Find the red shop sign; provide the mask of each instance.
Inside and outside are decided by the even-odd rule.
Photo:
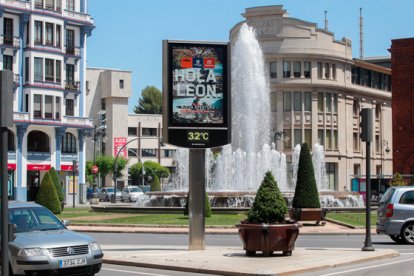
[[[52,165],[42,164],[28,164],[27,166],[27,170],[31,171],[35,171],[50,170],[51,166]]]

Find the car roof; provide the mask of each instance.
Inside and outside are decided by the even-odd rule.
[[[15,208],[32,207],[44,207],[34,202],[30,202],[14,201],[9,201],[8,204],[9,209]]]
[[[409,190],[414,189],[414,186],[395,186],[390,188],[401,190]]]

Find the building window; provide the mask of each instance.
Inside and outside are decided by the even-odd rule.
[[[335,81],[337,78],[337,71],[336,64],[332,64],[332,77]]]
[[[330,65],[329,63],[325,63],[325,78],[328,79],[331,77],[330,74]]]
[[[54,11],[54,0],[46,0],[46,9],[49,10]]]
[[[75,0],[66,0],[66,9],[70,11],[75,11]]]
[[[124,89],[124,80],[119,80],[119,87],[120,89]]]
[[[302,93],[300,92],[294,92],[294,111],[301,111],[302,109],[302,96],[301,98]]]
[[[128,157],[137,157],[138,150],[136,149],[138,148],[128,148]]]
[[[375,135],[375,150],[377,154],[380,154],[381,152],[381,146],[382,146],[381,144],[380,137],[379,135]]]
[[[318,144],[322,146],[324,146],[324,130],[322,129],[318,129]]]
[[[289,61],[284,61],[283,64],[283,76],[284,78],[288,78],[291,77],[291,62]]]
[[[61,27],[60,25],[56,25],[56,47],[60,48],[61,46]]]
[[[46,23],[46,45],[51,46],[55,45],[54,44],[54,33],[53,35],[54,29],[54,25],[50,23]]]
[[[57,83],[61,83],[61,62],[60,60],[56,60],[56,81]]]
[[[54,60],[52,59],[45,59],[45,80],[49,82],[54,82]]]
[[[333,149],[332,132],[331,130],[327,130],[326,133],[326,149],[332,150]]]
[[[324,110],[324,94],[322,93],[318,93],[318,112],[323,112]]]
[[[291,93],[289,92],[284,92],[283,95],[284,111],[291,111]]]
[[[67,116],[74,116],[74,100],[72,99],[66,99],[66,112],[65,112]]]
[[[66,49],[66,53],[69,54],[74,55],[75,53],[75,35],[74,30],[67,29],[66,32],[66,46],[65,44]]]
[[[322,79],[323,73],[322,63],[320,62],[318,62],[317,65],[318,75],[318,79]]]
[[[155,128],[142,128],[142,136],[157,136],[157,129]]]
[[[29,57],[25,57],[25,81],[26,83],[29,82],[30,66],[30,59]]]
[[[277,78],[277,63],[275,62],[270,62],[270,78]]]
[[[359,101],[356,99],[354,99],[353,102],[353,115],[354,117],[358,117],[359,115]]]
[[[69,89],[73,90],[77,90],[75,86],[75,76],[74,78],[75,73],[75,69],[73,64],[66,64],[66,87]]]
[[[142,149],[142,157],[156,157],[156,154],[157,150],[155,149]]]
[[[337,164],[335,163],[331,163],[327,162],[326,165],[326,171],[328,182],[328,189],[331,190],[336,190],[337,188]]]
[[[291,143],[292,139],[284,139],[284,148],[287,149],[291,149]],[[287,133],[287,137],[292,137],[291,129],[284,129],[284,132]]]
[[[6,70],[13,71],[13,56],[5,55],[3,55],[3,70]]]
[[[356,177],[360,176],[361,172],[361,165],[359,164],[354,164],[354,176]]]
[[[333,111],[334,113],[338,113],[338,98],[337,94],[333,94]]]
[[[304,111],[311,111],[312,109],[312,96],[311,92],[304,92]]]
[[[27,148],[28,152],[39,152],[50,153],[50,149],[49,136],[45,133],[41,131],[34,131],[36,130],[32,131],[28,134],[28,138]]]
[[[359,137],[358,133],[353,133],[353,148],[354,152],[358,152],[360,151],[359,146]]]
[[[305,137],[304,142],[308,144],[310,147],[312,144],[312,130],[310,129],[305,129],[304,131]]]
[[[310,78],[311,76],[311,63],[309,61],[305,61],[304,64],[304,77],[306,78]]]
[[[43,0],[35,0],[35,8],[39,9],[43,9]]]
[[[301,62],[299,61],[295,61],[293,65],[294,72],[293,73],[294,77],[296,78],[300,78],[301,76]]]
[[[52,119],[53,117],[53,97],[51,96],[45,96],[45,115],[44,115],[46,119]]]
[[[302,139],[302,129],[294,129],[294,145],[298,145],[299,144],[301,145],[303,140]]]
[[[34,104],[33,109],[34,113],[33,114],[34,118],[42,118],[42,99],[41,95],[34,95]]]
[[[3,25],[3,43],[6,45],[13,45],[14,40],[13,23],[13,19],[4,17]]]
[[[43,82],[43,58],[39,58],[35,57],[34,60],[34,81],[41,82]]]
[[[381,104],[376,104],[375,113],[375,118],[376,120],[380,120],[381,112]]]
[[[39,21],[35,21],[34,41],[35,44],[42,44],[43,42],[43,22]]]
[[[176,150],[171,150],[165,149],[167,150],[163,150],[163,157],[168,158],[176,157],[175,156]]]
[[[334,150],[338,150],[338,130],[334,129],[333,132],[333,148]]]
[[[137,130],[139,130],[135,127],[128,127],[128,136],[137,136]]]
[[[7,131],[8,133],[8,151],[15,151],[15,137],[13,132],[9,130]]]
[[[326,111],[327,113],[331,113],[332,111],[332,94],[330,93],[326,93],[325,98],[326,96]]]
[[[56,97],[55,100],[55,119],[60,119],[61,108],[60,103],[60,97]]]
[[[77,152],[76,141],[76,137],[72,134],[68,132],[62,137],[62,153],[75,153]]]

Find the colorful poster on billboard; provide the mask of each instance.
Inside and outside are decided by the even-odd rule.
[[[127,138],[125,137],[115,137],[114,140],[114,157],[116,157],[119,151],[127,142]],[[119,156],[127,157],[127,149],[125,146],[119,154]]]
[[[172,92],[171,106],[172,118],[171,125],[193,125],[191,126],[204,125],[217,126],[225,124],[226,103],[227,71],[225,73],[227,60],[227,50],[226,45],[192,44],[179,43],[170,45],[170,62],[169,70]]]

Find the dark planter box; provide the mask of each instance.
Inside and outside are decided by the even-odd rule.
[[[319,224],[320,222],[325,220],[326,211],[321,208],[291,208],[290,212],[289,212],[291,219],[295,220],[296,221],[316,221],[316,224]],[[322,225],[326,224],[323,221]]]
[[[270,256],[275,251],[282,251],[284,256],[291,256],[294,248],[294,244],[298,236],[300,224],[296,223],[290,224],[270,224],[272,225],[264,224],[242,223],[236,225],[247,256],[251,256],[255,255],[256,251],[261,251],[264,256]]]

